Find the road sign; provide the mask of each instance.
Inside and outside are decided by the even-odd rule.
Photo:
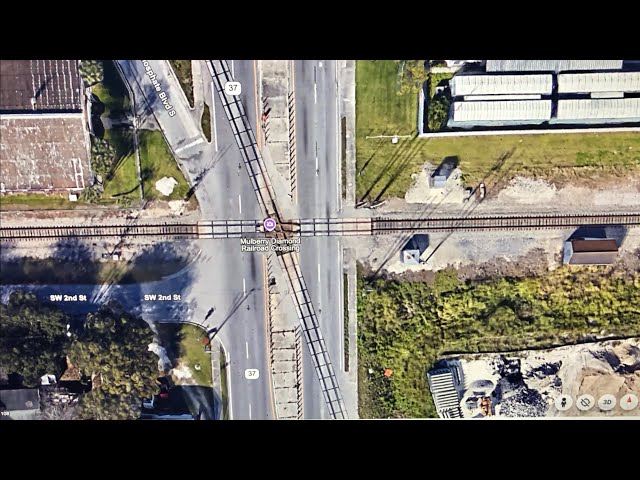
[[[236,81],[231,81],[233,82],[226,82],[224,88],[225,93],[228,95],[236,96],[240,95],[242,90],[241,83]]]
[[[257,369],[246,369],[245,372],[245,378],[250,380],[254,380],[259,378],[259,370]]]

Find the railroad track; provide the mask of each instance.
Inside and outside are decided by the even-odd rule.
[[[129,225],[125,224],[113,225],[79,226],[52,226],[30,227],[0,227],[0,240],[7,240],[11,241],[22,240],[75,238],[147,237],[174,238],[198,238],[198,230],[196,224],[177,224],[166,223],[162,224],[145,224]]]
[[[485,230],[543,229],[562,228],[585,226],[605,226],[609,225],[626,226],[640,226],[640,213],[629,213],[627,214],[563,215],[484,216],[453,217],[443,218],[434,217],[425,219],[404,219],[378,218],[372,219],[372,234],[380,234],[402,232],[439,232]]]
[[[433,217],[424,219],[378,218],[310,219],[293,220],[281,223],[270,237],[280,233],[296,236],[345,236],[368,235],[420,232],[439,232],[491,230],[543,229],[566,228],[584,226],[603,226],[612,225],[633,227],[640,226],[640,213],[622,214],[570,215],[489,216],[459,217]],[[237,238],[264,234],[261,220],[217,220],[215,221],[201,221],[196,224],[175,224],[171,223],[157,224],[78,226],[6,227],[0,228],[0,240],[8,241],[65,238],[153,237],[169,239],[184,238],[203,238],[207,239],[228,238]]]

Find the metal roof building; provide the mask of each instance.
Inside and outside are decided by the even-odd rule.
[[[523,72],[538,71],[542,72],[579,71],[608,70],[618,70],[622,68],[623,64],[623,60],[486,60],[486,72]]]
[[[451,85],[451,93],[453,97],[473,95],[543,94],[547,95],[552,93],[552,75],[548,74],[541,74],[539,75],[463,75],[454,76],[450,83]]]
[[[476,121],[480,122],[489,121],[525,121],[538,122],[551,119],[551,100],[525,100],[521,101],[467,102],[453,102],[453,121],[461,122],[468,121]]]
[[[564,263],[571,265],[606,265],[614,263],[616,259],[618,251],[617,243],[615,239],[576,239],[565,242],[564,257]]]
[[[7,112],[29,112],[33,111],[44,112],[82,112],[83,97],[81,92],[82,83],[78,70],[78,60],[1,60],[0,65],[0,111]]]
[[[616,119],[631,119],[640,118],[640,98],[617,98],[613,99],[592,99],[558,100],[557,119],[561,120]]]
[[[640,72],[609,72],[601,73],[558,74],[558,93],[579,93],[602,92],[640,92]]]
[[[461,418],[462,414],[460,406],[460,401],[457,390],[454,385],[453,372],[448,368],[433,370],[428,372],[428,382],[433,398],[436,409],[441,418]]]

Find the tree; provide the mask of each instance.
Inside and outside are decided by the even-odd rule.
[[[114,147],[107,140],[94,137],[92,142],[91,151],[91,165],[95,174],[104,176],[110,171],[114,161],[116,152]]]
[[[425,67],[425,60],[403,60],[395,62],[398,64],[399,72],[399,87],[397,91],[397,95],[403,95],[411,93],[416,93],[420,91],[428,77],[428,73]]]
[[[117,305],[106,305],[95,314],[88,314],[83,326],[69,352],[70,361],[78,367],[85,378],[93,378],[91,392],[80,398],[81,418],[108,419],[137,418],[141,398],[150,398],[156,391],[156,381],[158,374],[158,357],[148,349],[155,336],[148,325],[139,317],[133,316],[123,311]]]
[[[431,132],[438,131],[445,127],[449,116],[450,99],[447,93],[443,92],[440,92],[433,97],[429,103],[428,114],[428,127]]]
[[[79,71],[80,75],[84,82],[86,86],[90,86],[94,85],[103,81],[104,77],[104,66],[102,60],[81,60],[79,66]]]
[[[60,375],[65,367],[65,350],[68,345],[68,338],[66,334],[66,326],[68,319],[62,311],[50,305],[40,303],[33,294],[18,291],[11,294],[7,305],[0,304],[0,368],[10,373],[17,373],[23,377],[24,384],[30,386],[38,386],[41,375],[48,374]]]

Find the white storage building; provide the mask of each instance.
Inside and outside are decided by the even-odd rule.
[[[558,75],[558,93],[580,93],[603,92],[640,92],[640,72],[600,72],[596,73],[562,74]]]
[[[543,72],[578,71],[611,70],[620,70],[623,66],[623,60],[486,60],[486,72],[518,72],[539,71]]]
[[[619,99],[591,99],[561,100],[558,102],[557,119],[561,120],[602,119],[631,119],[640,118],[640,98],[627,98]]]
[[[548,74],[541,74],[537,75],[455,75],[451,81],[451,93],[453,97],[476,95],[513,95],[538,94],[549,95],[552,91],[552,75]]]
[[[551,100],[523,100],[523,101],[453,102],[453,122],[465,122],[506,121],[525,121],[538,122],[551,119]]]

